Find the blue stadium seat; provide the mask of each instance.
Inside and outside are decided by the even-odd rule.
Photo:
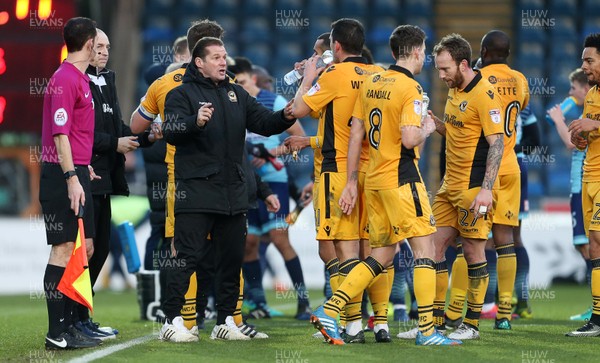
[[[545,43],[547,35],[545,30],[540,28],[524,27],[519,27],[520,31],[518,34],[518,42],[534,42]]]
[[[264,44],[253,44],[246,47],[244,51],[240,52],[242,56],[246,57],[252,61],[252,63],[265,67],[269,67],[271,59],[271,54],[270,47]]]
[[[413,17],[420,16],[429,17],[433,15],[433,1],[429,0],[406,0],[404,5],[405,17],[406,19],[410,19]]]
[[[554,18],[554,26],[550,27],[551,37],[551,42],[553,43],[558,40],[563,39],[567,39],[571,40],[576,39],[577,34],[575,21],[574,18],[561,16]]]
[[[519,51],[520,61],[522,66],[530,66],[541,67],[544,63],[544,47],[541,43],[523,42],[519,46]]]
[[[556,14],[556,15],[560,14],[562,16],[576,16],[577,12],[577,0],[550,0],[550,5],[549,7],[551,14]]]
[[[208,8],[207,0],[180,0],[179,5],[178,3],[177,10],[178,16],[184,16],[194,14],[200,19],[201,14],[205,14],[207,13],[206,9]],[[171,9],[167,9],[167,13],[173,10]]]
[[[546,9],[545,2],[544,0],[520,0],[519,2],[518,0],[517,8],[520,10],[542,10]]]
[[[375,0],[371,6],[373,13],[377,14],[398,15],[401,13],[400,4],[398,1],[392,0]]]
[[[363,16],[367,13],[367,3],[363,0],[347,0],[345,1],[341,1],[339,7],[339,14],[338,18],[344,17],[359,18]]]
[[[319,17],[315,18],[310,18],[310,25],[307,30],[306,39],[306,44],[308,48],[307,51],[311,51],[317,37],[326,32],[330,32],[332,19],[328,17]]]
[[[390,64],[394,62],[388,42],[383,42],[379,43],[375,43],[370,50],[371,50],[376,63]]]
[[[239,36],[239,21],[233,16],[219,15],[221,16],[214,17],[214,20],[221,25],[221,27],[225,30],[224,39],[232,41],[237,41],[237,37]]]
[[[261,17],[255,17],[251,18],[247,18],[245,19],[241,34],[241,41],[247,44],[253,44],[253,42],[267,42],[271,40],[271,31],[269,22],[265,18]]]
[[[175,5],[175,0],[153,0],[155,1],[150,1],[145,5],[144,9],[147,15],[159,15],[167,13],[173,9]]]
[[[398,23],[396,19],[392,17],[382,17],[375,23],[371,29],[367,29],[367,43],[387,43],[392,32],[398,25]]]
[[[289,64],[290,70],[294,63],[303,59],[309,55],[307,50],[302,49],[301,45],[298,43],[287,42],[289,43],[279,43],[275,50],[275,56],[274,58],[275,62],[282,64]]]
[[[162,41],[171,41],[173,40],[171,19],[166,16],[153,15],[146,18],[146,24],[144,28],[143,35],[143,39],[145,42]]]
[[[242,2],[243,4],[242,9],[244,16],[258,16],[269,17],[273,14],[274,16],[274,11],[270,5],[270,0],[247,0]]]
[[[219,15],[226,15],[224,14],[230,15],[236,13],[240,5],[238,0],[219,0],[211,2],[211,6],[206,8],[211,12],[210,16],[215,17]],[[204,14],[207,15],[209,14]]]
[[[598,16],[599,13],[600,15],[600,2],[597,0],[582,0],[582,4],[583,12],[584,15],[593,15]]]
[[[582,31],[579,44],[582,44],[586,36],[592,33],[596,33],[600,32],[600,13],[596,13],[593,18],[590,16],[584,19]]]
[[[304,7],[307,9],[307,13],[302,15],[310,18],[319,17],[328,17],[332,20],[334,20],[336,15],[336,8],[334,0],[307,0],[307,5]]]

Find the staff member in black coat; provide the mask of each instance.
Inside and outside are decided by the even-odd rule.
[[[182,85],[170,91],[166,98],[164,134],[167,141],[177,147],[175,158],[176,195],[175,204],[175,247],[180,268],[170,273],[166,300],[164,308],[167,320],[159,335],[160,339],[178,342],[198,340],[180,324],[180,313],[188,281],[198,262],[198,257],[213,244],[214,258],[216,265],[216,291],[217,323],[211,334],[211,339],[244,340],[251,339],[239,331],[232,318],[239,291],[239,273],[242,264],[246,231],[246,212],[248,208],[248,198],[243,161],[246,129],[267,136],[283,132],[295,122],[290,105],[280,112],[273,112],[260,105],[241,86],[230,83],[226,73],[226,51],[220,39],[206,37],[197,42],[192,53],[192,62],[187,66]],[[211,240],[205,240],[210,232]]]
[[[90,88],[93,100],[95,121],[91,165],[95,174],[94,179],[91,183],[94,213],[94,223],[96,231],[93,254],[89,260],[89,267],[91,282],[93,287],[108,256],[109,250],[111,215],[111,208],[110,195],[129,195],[129,190],[125,177],[125,153],[136,149],[141,145],[148,146],[156,139],[154,134],[142,134],[138,143],[138,136],[133,136],[130,128],[123,123],[117,95],[114,71],[105,68],[109,58],[110,43],[106,34],[98,28],[94,46],[95,55],[85,73],[90,77]],[[74,326],[89,336],[101,339],[114,338],[114,334],[101,330],[90,319],[88,310],[85,306],[79,305],[73,316],[80,321]]]

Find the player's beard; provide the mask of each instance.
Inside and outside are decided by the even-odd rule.
[[[464,77],[460,71],[461,70],[457,70],[457,74],[455,76],[452,80],[452,84],[453,83],[451,88],[460,87],[460,85],[462,85],[464,81]]]

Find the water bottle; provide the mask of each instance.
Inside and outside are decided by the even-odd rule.
[[[303,72],[303,67],[300,71],[295,69],[287,73],[284,77],[284,81],[287,85],[291,85],[297,82],[303,77]],[[328,51],[323,52],[322,56],[318,59],[316,64],[317,68],[325,67],[326,66],[333,61],[333,54],[331,50],[326,50]]]
[[[427,116],[428,114],[428,107],[430,100],[426,92],[423,92],[423,100],[422,104],[421,113],[422,117],[421,121],[422,123]]]
[[[583,111],[583,105],[579,105],[574,97],[570,96],[565,99],[560,105],[561,110],[564,116],[567,121],[578,119],[581,115]],[[554,122],[546,112],[545,118],[547,122],[554,126]]]

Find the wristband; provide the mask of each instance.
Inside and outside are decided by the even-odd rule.
[[[71,170],[64,173],[65,180],[66,179],[67,180],[71,178],[73,176],[77,176],[77,174],[75,170]]]
[[[321,147],[319,142],[319,138],[317,136],[314,136],[310,137],[310,142],[311,148],[315,149],[319,149]]]

